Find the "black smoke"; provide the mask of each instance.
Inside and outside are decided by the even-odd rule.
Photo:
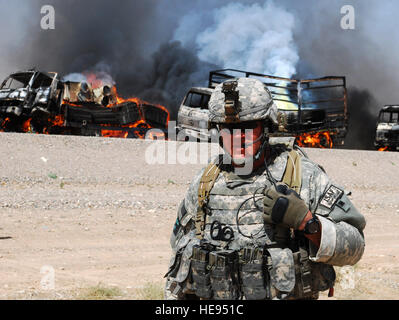
[[[373,95],[367,89],[359,89],[351,86],[348,90],[348,105],[349,123],[348,121],[349,131],[345,140],[345,148],[352,149],[374,149],[373,143],[375,138],[377,117],[374,111],[378,108],[378,104]]]
[[[171,40],[178,21],[170,18],[165,10],[161,10],[160,0],[131,1],[119,0],[113,1],[105,0],[87,1],[73,0],[65,1],[57,0],[25,1],[31,16],[27,18],[20,16],[21,24],[17,33],[23,35],[17,51],[14,46],[15,39],[4,32],[3,42],[2,46],[8,51],[3,54],[13,59],[18,70],[29,69],[33,67],[42,70],[59,72],[61,77],[70,74],[86,72],[108,73],[117,84],[119,94],[125,97],[136,96],[154,103],[164,104],[170,111],[172,119],[176,118],[177,111],[180,101],[190,86],[206,84],[207,72],[216,66],[199,60],[194,49],[183,48],[179,42]],[[40,10],[43,5],[52,5],[56,11],[55,30],[41,30],[40,25],[41,16]],[[1,10],[7,9],[11,12],[19,14],[16,7],[10,0],[10,4],[0,2]],[[4,66],[8,72],[16,71]],[[3,69],[0,73],[4,78]]]
[[[171,41],[160,45],[159,49],[151,55],[151,59],[147,66],[147,70],[142,70],[142,75],[144,75],[134,88],[142,99],[166,105],[171,113],[171,119],[176,119],[178,109],[182,99],[185,95],[190,87],[197,86],[208,86],[207,82],[209,70],[217,68],[217,66],[200,60],[193,51],[183,47],[179,41]],[[129,74],[119,76],[119,83],[125,84],[129,82]],[[132,91],[131,87],[127,86],[125,95]]]
[[[48,0],[16,1],[0,0],[0,75],[3,79],[8,72],[35,67],[43,70],[56,71],[63,75],[88,71],[105,72],[110,74],[123,96],[136,96],[158,103],[163,103],[171,111],[173,119],[181,99],[188,88],[193,85],[206,85],[208,71],[216,67],[230,67],[225,65],[215,66],[213,61],[200,61],[197,37],[207,31],[211,35],[215,18],[214,11],[233,2],[226,0],[214,1],[210,0],[196,1],[170,0],[113,0]],[[399,7],[397,1],[352,0],[349,4],[355,8],[356,24],[355,30],[343,30],[340,25],[341,7],[348,4],[347,0],[328,1],[306,0],[299,1],[287,0],[275,0],[274,4],[296,17],[292,35],[299,55],[296,74],[302,78],[322,77],[328,75],[347,76],[350,118],[346,147],[361,148],[372,148],[371,131],[375,131],[375,119],[382,105],[398,103],[397,89],[399,82],[399,73],[395,72],[399,50],[399,35],[397,31],[397,14]],[[40,25],[41,16],[40,9],[44,5],[53,5],[56,11],[56,30],[41,30]],[[240,41],[238,23],[225,32],[230,38]],[[263,4],[267,1],[241,0],[236,2],[246,5]],[[193,11],[197,19],[184,27]],[[177,41],[176,32],[187,41],[182,44]],[[246,19],[245,24],[257,24],[250,19]],[[226,37],[220,37],[221,48]],[[244,48],[249,44],[241,43]],[[261,70],[247,70],[257,72]]]

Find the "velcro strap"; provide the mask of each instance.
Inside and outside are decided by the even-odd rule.
[[[199,239],[203,239],[205,224],[206,217],[206,213],[204,208],[207,203],[209,199],[209,195],[218,176],[220,172],[219,166],[214,163],[210,163],[205,170],[201,178],[198,191],[198,200],[199,206],[197,212],[195,223],[196,227],[196,237]]]
[[[235,108],[235,106],[234,101],[226,101],[225,104],[225,119],[226,123],[238,122],[239,120],[237,111]]]
[[[182,287],[175,281],[170,285],[170,288],[169,289],[172,294],[178,296],[180,295],[182,291]]]
[[[288,153],[287,163],[282,182],[284,183],[299,194],[301,187],[301,157],[297,151],[293,150]]]
[[[203,176],[201,178],[199,187],[198,194],[199,205],[202,206],[206,202],[210,192],[220,172],[220,167],[213,163],[208,166],[204,172]]]
[[[247,264],[243,264],[242,267],[242,271],[245,272],[258,272],[263,270],[263,265],[260,263],[249,263]]]
[[[300,261],[301,279],[303,292],[305,296],[311,295],[312,293],[312,281],[311,268],[308,254],[306,250],[302,248],[301,247],[299,251],[300,253]]]

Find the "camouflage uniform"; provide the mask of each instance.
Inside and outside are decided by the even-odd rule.
[[[285,144],[270,142],[271,156],[267,165],[269,172],[263,167],[246,176],[237,176],[230,165],[221,165],[221,169],[210,192],[203,236],[201,240],[196,237],[195,221],[199,205],[198,194],[200,180],[204,173],[205,168],[195,177],[178,209],[178,215],[171,238],[173,253],[169,268],[165,290],[165,299],[183,299],[194,293],[197,297],[216,299],[281,299],[318,298],[318,292],[333,287],[335,279],[334,266],[353,265],[359,261],[363,254],[365,245],[362,231],[365,226],[365,219],[356,209],[345,194],[343,189],[330,180],[324,170],[301,153],[301,188],[299,193],[311,212],[317,215],[322,227],[320,248],[316,248],[310,241],[297,235],[294,240],[292,231],[264,223],[262,205],[263,195],[260,191],[273,185],[271,179],[282,181],[290,156],[289,151],[293,148],[293,139]],[[225,227],[230,227],[235,234],[232,241],[213,240],[211,236],[211,226],[215,221]],[[227,269],[219,268],[216,256],[222,257],[222,261],[231,261]],[[198,250],[202,248],[206,248],[207,257],[205,261],[198,258]]]

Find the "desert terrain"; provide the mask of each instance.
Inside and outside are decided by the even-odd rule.
[[[188,187],[192,178],[204,165],[199,161],[171,164],[148,163],[148,149],[161,142],[127,139],[6,133],[0,133],[0,299],[160,299],[171,251],[169,239],[176,216],[176,210]],[[351,198],[356,207],[365,215],[367,222],[365,231],[366,249],[362,260],[352,268],[336,268],[338,276],[334,299],[399,299],[399,153],[351,150],[305,149],[309,157],[323,166],[331,178],[352,193]],[[207,149],[217,150],[218,146],[186,142],[167,142],[168,147],[179,150],[202,147],[202,159]],[[323,292],[321,299],[331,299]]]

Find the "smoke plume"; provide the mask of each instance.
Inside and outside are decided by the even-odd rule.
[[[375,118],[383,104],[396,104],[399,98],[396,93],[399,82],[399,73],[395,72],[399,50],[396,16],[399,6],[398,2],[387,0],[383,4],[370,0],[356,0],[350,1],[355,11],[355,30],[345,30],[341,28],[341,7],[348,4],[346,0],[339,0],[332,2],[313,0],[294,1],[290,0],[239,0],[232,2],[228,0],[210,0],[194,1],[172,0],[165,1],[153,0],[130,1],[88,0],[48,0],[14,1],[0,0],[0,75],[3,79],[8,73],[33,67],[49,71],[57,71],[63,76],[95,71],[115,82],[122,97],[137,96],[151,102],[165,104],[174,119],[181,100],[189,87],[206,85],[209,70],[216,68],[236,68],[248,71],[300,78],[320,77],[329,75],[346,76],[349,96],[350,124],[346,145],[355,148],[370,148],[371,138],[362,139],[361,132],[375,130]],[[53,5],[56,12],[55,30],[41,30],[40,25],[42,5]]]
[[[228,5],[214,10],[207,28],[200,30],[192,26],[193,21],[198,21],[199,17],[197,12],[193,12],[184,18],[175,34],[176,38],[184,43],[194,38],[198,50],[198,57],[204,61],[213,61],[224,68],[230,68],[253,71],[260,73],[279,75],[283,77],[290,77],[296,73],[296,65],[299,59],[296,46],[293,41],[294,16],[281,7],[276,6],[273,2],[269,1],[262,4],[245,5],[240,3],[232,3]]]

